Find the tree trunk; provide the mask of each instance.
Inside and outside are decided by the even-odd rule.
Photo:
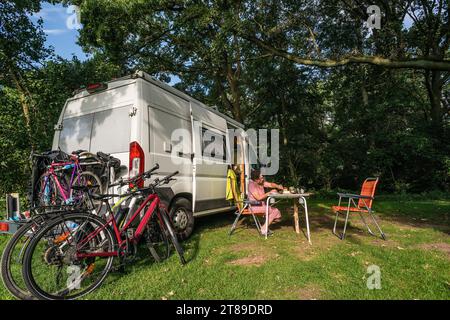
[[[433,129],[438,133],[442,128],[442,121],[444,110],[441,102],[442,96],[443,79],[441,78],[442,72],[440,71],[427,71],[425,74],[425,82],[428,94],[430,101],[430,108],[431,124]]]
[[[241,95],[239,86],[238,81],[233,75],[227,77],[229,83],[231,92],[232,100],[231,105],[232,103],[232,113],[235,120],[242,123],[243,122],[243,118],[241,108],[241,102],[240,104]]]
[[[26,90],[22,85],[13,69],[11,67],[9,68],[12,79],[19,93],[20,105],[21,103],[23,115],[25,120],[25,124],[28,138],[31,148],[31,150],[35,150],[35,145],[32,132],[31,123],[30,110],[30,106],[27,100],[27,94]]]
[[[287,114],[286,103],[284,97],[280,97],[281,103],[281,107],[282,111],[281,114],[277,114],[277,118],[280,129],[282,140],[282,145],[286,148],[286,152],[288,163],[288,167],[290,175],[295,184],[299,184],[299,178],[296,172],[295,167],[293,160],[293,156],[288,147],[288,136],[286,128],[287,128],[287,123],[285,119],[285,117],[288,113]]]

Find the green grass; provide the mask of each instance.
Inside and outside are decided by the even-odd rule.
[[[155,264],[145,257],[127,267],[126,273],[111,273],[100,288],[85,299],[450,299],[450,200],[404,200],[387,197],[375,202],[374,206],[381,225],[388,237],[387,242],[369,235],[356,215],[352,216],[346,239],[341,241],[331,233],[334,217],[329,209],[336,201],[313,199],[309,201],[312,245],[308,244],[303,233],[297,235],[293,229],[292,210],[282,206],[283,221],[273,227],[274,235],[266,240],[257,234],[252,224],[243,223],[233,236],[227,237],[234,215],[230,213],[217,215],[198,219],[195,234],[187,241],[183,243],[189,263],[182,267],[174,253],[165,263]],[[366,285],[367,277],[367,267],[374,264],[380,267],[382,288],[378,290],[369,290]],[[2,285],[0,291],[0,299],[12,299]],[[5,245],[8,237],[1,237],[0,248]]]

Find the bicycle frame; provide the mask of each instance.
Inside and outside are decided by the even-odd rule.
[[[79,174],[81,171],[80,165],[76,159],[75,162],[65,162],[53,163],[48,167],[48,171],[46,174],[44,186],[45,190],[44,194],[47,198],[48,191],[47,189],[48,187],[48,182],[52,177],[55,182],[58,189],[59,193],[62,197],[65,203],[69,203],[72,199],[72,189],[70,188],[75,180],[75,178],[79,180]],[[66,166],[70,166],[72,169],[71,177],[69,183],[69,190],[65,190],[61,184],[56,173],[59,170],[64,170]],[[63,167],[62,169],[58,168]]]
[[[127,223],[126,223],[120,230],[112,213],[111,216],[104,225],[96,229],[82,240],[78,245],[81,246],[95,238],[98,234],[111,224],[113,228],[116,239],[120,249],[129,240],[132,242],[137,243],[142,235],[148,222],[155,211],[159,209],[160,200],[157,194],[150,194],[133,214]],[[130,239],[122,238],[121,234],[124,232],[137,217],[150,201],[152,201],[149,207],[146,211],[138,226],[134,234]],[[91,253],[77,253],[76,256],[79,259],[93,257],[104,257],[119,256],[119,250],[118,251]]]

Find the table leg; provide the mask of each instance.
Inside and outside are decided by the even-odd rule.
[[[268,235],[268,223],[269,217],[268,219],[269,203],[271,198],[270,195],[267,199],[266,204],[266,211],[265,218],[266,216],[265,227],[266,225],[265,239],[267,239]]]
[[[308,211],[307,202],[305,198],[303,197],[302,196],[303,201],[303,205],[305,210],[305,215],[307,230],[307,235],[309,244],[313,244],[311,243],[310,234],[309,222]]]
[[[297,199],[294,199],[294,218],[295,230],[298,235],[300,232],[299,221],[298,208]]]

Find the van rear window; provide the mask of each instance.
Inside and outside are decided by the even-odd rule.
[[[129,150],[130,136],[130,119],[128,112],[129,107],[122,107],[107,110],[87,115],[66,119],[63,122],[63,129],[60,135],[59,145],[62,150],[66,152],[71,152],[75,150],[82,149],[87,150],[94,153],[100,151],[107,153],[115,153],[126,152]]]
[[[90,138],[94,113],[82,116],[66,119],[63,120],[63,129],[60,134],[59,147],[65,152],[69,153],[76,150],[90,150]]]

